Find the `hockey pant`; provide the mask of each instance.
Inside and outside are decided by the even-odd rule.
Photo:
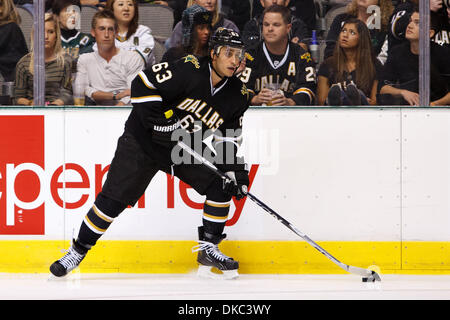
[[[200,194],[207,196],[204,204],[202,220],[205,232],[216,235],[221,235],[227,221],[231,198],[228,194],[224,193],[222,187],[222,180],[201,165],[195,164],[183,164],[174,166],[173,170],[169,167],[162,166],[145,153],[132,135],[125,131],[123,135],[119,138],[115,154],[110,166],[105,183],[101,191],[96,198],[95,202],[86,215],[81,225],[76,242],[88,249],[95,245],[98,239],[103,235],[114,220],[129,205],[134,206],[138,200],[142,196],[153,177],[160,170],[173,175],[188,184]]]

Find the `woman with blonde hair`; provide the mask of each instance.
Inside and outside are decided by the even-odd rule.
[[[341,29],[345,21],[352,18],[357,18],[366,24],[370,32],[372,46],[376,56],[383,54],[379,57],[381,61],[385,61],[384,53],[382,52],[383,46],[387,40],[388,29],[391,15],[394,9],[391,0],[352,0],[347,6],[347,12],[337,15],[330,26],[327,36],[327,45],[325,49],[324,57],[327,58],[332,55]]]
[[[16,64],[22,57],[28,53],[27,45],[23,34],[19,26],[21,20],[12,0],[1,0],[0,3],[0,81],[14,81]]]
[[[51,13],[45,13],[44,33],[45,39],[44,48],[45,70],[45,95],[46,105],[69,105],[73,103],[71,78],[72,60],[65,52],[61,44],[61,34],[58,19]],[[17,64],[16,73],[16,84],[15,97],[17,105],[33,105],[33,80],[35,72],[34,63],[34,57],[33,30],[31,36],[31,52],[23,57]]]
[[[231,29],[240,34],[240,32],[238,28],[232,21],[225,18],[219,12],[218,0],[188,0],[187,8],[195,4],[199,5],[212,13],[212,33],[220,27]],[[166,42],[167,49],[168,48],[174,47],[182,45],[184,34],[183,35],[182,20],[176,24],[176,25],[170,38]]]

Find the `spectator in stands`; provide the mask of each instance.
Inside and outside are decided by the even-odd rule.
[[[93,52],[80,55],[77,66],[77,74],[74,86],[77,88],[84,88],[85,95],[89,100],[88,104],[109,105],[130,105],[130,94],[131,82],[134,78],[144,67],[144,61],[136,51],[131,51],[117,47],[115,41],[118,25],[114,15],[111,11],[105,9],[96,13],[93,18],[92,23],[91,35],[96,39],[98,50]]]
[[[29,12],[33,15],[33,0],[15,0],[13,1],[16,6],[19,6],[23,8]]]
[[[96,6],[100,9],[104,8],[105,6],[106,0],[80,0],[82,5]],[[57,0],[55,1],[60,1],[58,0]]]
[[[416,6],[411,16],[409,24],[406,29],[405,36],[407,42],[402,43],[392,48],[384,68],[380,93],[391,99],[385,99],[386,104],[391,104],[408,105],[415,106],[419,105],[419,64],[418,60],[419,52],[419,13]],[[433,42],[430,42],[430,106],[450,105],[450,66],[446,49]],[[434,31],[430,29],[430,38],[434,35]]]
[[[236,25],[231,21],[223,17],[219,12],[218,4],[217,0],[189,0],[187,6],[188,7],[192,6],[193,4],[197,4],[203,7],[209,11],[213,14],[212,25],[213,29],[212,32],[214,32],[217,28],[222,27],[226,28],[231,29],[239,33],[240,32]],[[175,27],[171,36],[166,42],[166,47],[169,48],[178,46],[182,44],[183,33],[182,30],[182,22],[180,21]]]
[[[406,29],[410,21],[410,18],[415,9],[415,8],[419,6],[419,0],[402,0],[396,5],[393,13],[391,17],[390,22],[388,36],[388,52],[397,45],[404,42],[408,42],[405,38]]]
[[[175,27],[178,22],[182,20],[182,14],[186,7],[188,0],[170,0],[164,1],[144,0],[139,0],[139,3],[147,3],[164,5],[173,9],[174,22],[173,27]]]
[[[136,0],[108,0],[106,3],[106,9],[113,12],[118,26],[115,42],[116,47],[126,50],[135,51],[140,55],[147,67],[153,65],[155,62],[154,48],[155,44],[150,28],[144,25],[139,24],[139,9]],[[94,44],[93,49],[95,52],[97,49],[97,44]]]
[[[234,0],[221,0],[221,12],[225,17],[233,22],[237,26],[239,30],[243,30],[244,26],[251,18],[250,14],[251,8],[250,1]]]
[[[377,92],[378,78],[381,71],[381,64],[376,58],[372,50],[371,39],[369,30],[364,22],[357,18],[353,18],[346,21],[340,31],[337,44],[334,48],[334,53],[321,64],[318,74],[318,84],[317,93],[319,105],[341,106],[344,105],[375,105]]]
[[[76,61],[79,55],[88,51],[94,43],[94,38],[89,34],[83,33],[78,30],[79,28],[81,7],[80,0],[59,0],[53,2],[52,11],[57,17],[59,21],[61,29],[61,38],[62,46],[66,52],[68,54]]]
[[[391,0],[352,0],[352,2],[348,4],[346,13],[337,15],[330,26],[327,36],[327,43],[324,54],[324,58],[330,57],[333,53],[334,48],[344,22],[351,18],[356,18],[364,22],[369,29],[371,37],[372,46],[376,56],[378,56],[381,52],[380,61],[384,62],[386,58],[386,53],[382,52],[382,47],[387,39],[387,35],[390,17],[394,9]],[[380,9],[380,17],[376,16],[376,11],[370,11],[370,6],[374,5],[378,6]]]
[[[45,13],[45,20],[44,28],[45,44],[44,46],[46,79],[45,84],[45,96],[46,104],[51,105],[71,105],[73,101],[72,96],[71,76],[72,64],[72,59],[66,55],[61,45],[61,39],[59,24],[57,19],[52,13]],[[15,98],[18,105],[33,105],[33,92],[34,62],[34,52],[32,51],[26,55],[18,62],[16,70]],[[33,49],[33,37],[31,37],[32,45]]]
[[[263,14],[261,14],[256,16],[246,23],[244,29],[242,33],[244,42],[247,48],[253,48],[257,47],[259,43],[262,39],[262,26]],[[300,19],[292,15],[291,11],[291,18],[293,20],[289,23],[292,25],[291,30],[289,35],[290,39],[293,43],[297,43],[301,45],[305,50],[308,50],[308,44],[309,32],[307,27],[305,23]],[[289,3],[289,0],[259,0],[263,8],[267,8],[275,4],[285,6],[287,7]]]
[[[288,6],[291,10],[292,15],[301,20],[306,24],[308,30],[308,34],[311,36],[312,30],[316,29],[316,12],[314,2],[314,0],[288,0]],[[253,1],[252,14],[252,18],[261,15],[264,9],[261,4],[261,0],[250,0]],[[335,4],[338,0],[334,0]]]
[[[419,0],[403,0],[396,6],[391,19],[388,36],[389,46],[389,51],[395,46],[404,42],[408,42],[405,38],[406,29],[409,23],[411,15],[419,4]],[[450,8],[447,8],[445,4],[450,2],[441,0],[430,0],[430,20],[431,28],[435,31],[432,40],[442,46],[447,47],[450,51]]]
[[[313,0],[290,0],[289,6],[294,16],[303,21],[307,26],[310,35],[316,28],[316,8]]]
[[[431,14],[431,24],[435,20],[436,28],[436,32],[432,39],[432,40],[442,46],[447,47],[450,51],[450,1],[448,0],[445,1],[441,0],[430,0]],[[432,6],[432,2],[434,2],[434,6]]]
[[[315,70],[315,65],[309,53],[301,47],[289,41],[289,34],[291,27],[291,12],[287,7],[280,5],[272,5],[263,11],[263,25],[262,29],[263,39],[257,48],[248,52],[246,68],[241,74],[240,79],[248,86],[248,91],[252,94],[251,105],[293,106],[298,105],[307,106],[315,104],[316,79]]]
[[[106,1],[107,0],[80,0],[81,7],[82,6],[95,6],[100,9],[103,9],[105,5]],[[54,3],[58,2],[60,0],[45,0],[45,11],[48,12],[52,12],[50,11],[52,8]],[[34,0],[30,0],[32,3],[33,1]],[[25,1],[23,0],[18,0],[21,1]],[[27,1],[28,1],[28,0],[24,0]]]
[[[167,50],[163,56],[162,61],[174,61],[187,55],[192,54],[198,57],[206,56],[208,53],[208,46],[209,38],[211,33],[212,13],[201,6],[195,4],[184,10],[182,19],[183,35],[183,44],[177,47],[173,47]]]
[[[250,20],[250,12],[251,10],[250,1],[244,0],[221,0],[221,6],[220,10],[223,15],[223,17],[233,22],[237,26],[238,30],[242,30],[246,22]],[[159,4],[167,6],[174,10],[174,28],[178,22],[181,21],[183,12],[187,6],[188,0],[172,0],[164,1],[142,0],[138,0],[142,3],[146,3]]]
[[[27,45],[23,34],[18,24],[20,24],[20,17],[16,9],[12,0],[2,0],[0,3],[0,77],[0,81],[14,81],[16,64],[22,57],[28,53]]]

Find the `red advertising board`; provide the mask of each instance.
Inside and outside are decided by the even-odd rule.
[[[44,201],[40,201],[42,191],[40,177],[37,173],[44,171],[44,115],[37,116],[0,116],[0,234],[20,234],[42,235],[45,231],[45,212]]]

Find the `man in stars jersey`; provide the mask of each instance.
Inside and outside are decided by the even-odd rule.
[[[289,42],[288,36],[291,26],[290,10],[284,6],[272,5],[264,10],[262,31],[264,39],[255,50],[251,50],[246,54],[247,58],[246,67],[239,77],[246,84],[252,96],[250,105],[265,105],[288,106],[300,105],[307,106],[315,104],[316,78],[315,66],[310,54],[298,45]]]
[[[217,246],[226,236],[223,232],[227,218],[232,195],[239,200],[245,195],[249,180],[248,173],[244,161],[236,155],[241,139],[242,118],[249,105],[249,94],[245,86],[235,75],[244,57],[243,43],[239,35],[230,29],[219,28],[211,39],[209,56],[199,59],[191,55],[171,63],[163,62],[139,73],[132,83],[131,92],[132,111],[125,125],[125,131],[118,141],[116,152],[103,187],[81,225],[78,236],[65,256],[51,265],[50,270],[55,276],[63,276],[78,266],[89,250],[107,229],[112,222],[128,205],[134,205],[141,196],[154,176],[159,170],[173,174],[192,187],[200,194],[206,196],[203,211],[202,226],[198,228],[199,244],[193,250],[198,252],[199,276],[216,277],[211,271],[212,266],[220,270],[224,278],[228,279],[237,277],[238,262],[222,253]],[[213,134],[213,145],[217,153],[214,157],[216,166],[229,175],[230,181],[221,179],[202,165],[188,160],[183,162],[175,161],[173,155],[177,148],[174,134],[191,137],[202,131]]]

